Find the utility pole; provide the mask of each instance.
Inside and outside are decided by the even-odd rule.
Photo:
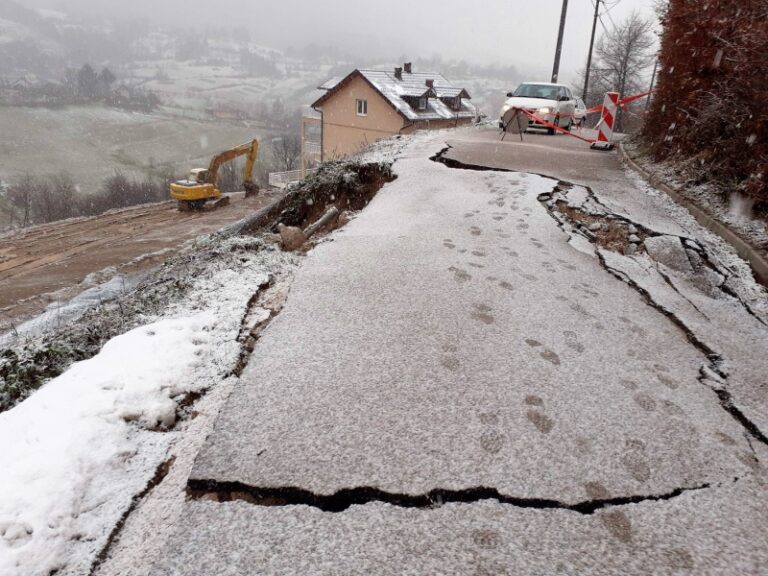
[[[654,63],[654,66],[650,85],[649,92],[650,92],[646,100],[645,111],[647,114],[651,101],[652,97],[652,93],[654,89],[657,72],[659,62],[658,57]]]
[[[568,0],[563,0],[560,24],[556,50],[554,66],[552,76],[552,83],[556,83],[558,80],[561,55],[563,38],[567,12]]]
[[[595,10],[588,57],[587,65],[585,75],[585,80],[582,98],[586,103],[587,97],[589,83],[591,66],[594,43],[599,15],[600,0],[595,0]]]

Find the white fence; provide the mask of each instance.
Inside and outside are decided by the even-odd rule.
[[[299,182],[306,176],[312,174],[318,170],[316,169],[309,169],[304,171],[300,170],[296,170],[284,172],[269,173],[269,185],[273,187],[284,188],[293,183]]]

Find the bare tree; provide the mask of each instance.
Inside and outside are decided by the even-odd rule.
[[[622,97],[643,92],[645,88],[646,74],[655,57],[653,49],[656,43],[653,31],[653,21],[642,17],[638,12],[633,12],[613,29],[605,33],[596,43],[594,60],[590,72],[591,79],[587,97],[588,105],[592,106],[601,103],[605,92],[617,91]],[[621,129],[621,116],[617,120],[617,129]]]
[[[73,217],[76,212],[75,203],[76,187],[71,177],[66,174],[56,174],[45,180],[36,180],[31,200],[31,205],[33,217],[36,223],[46,223]]]
[[[15,215],[19,216],[22,228],[30,225],[31,221],[31,215],[32,199],[35,187],[35,182],[31,175],[25,174],[19,182],[8,189],[7,197],[10,202]],[[13,222],[13,213],[11,219]]]
[[[281,137],[272,140],[271,151],[272,160],[279,171],[289,171],[297,169],[301,155],[301,142],[299,137],[295,135],[285,134]]]

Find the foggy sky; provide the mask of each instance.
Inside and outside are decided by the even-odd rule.
[[[534,79],[547,80],[551,72],[562,0],[383,0],[129,0],[26,0],[23,4],[122,18],[140,17],[183,28],[214,26],[245,26],[249,31],[254,41],[278,48],[314,43],[337,46],[363,58],[395,58],[403,54],[410,59],[439,55],[446,59],[462,59],[478,63],[511,64],[546,77]],[[594,8],[591,0],[569,0],[560,78],[564,81],[573,79],[577,70],[585,65]],[[653,17],[652,0],[610,0],[612,18],[615,23],[635,9]],[[611,27],[611,19],[602,17],[606,26]]]

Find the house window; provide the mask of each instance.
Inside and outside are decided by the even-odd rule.
[[[368,112],[368,105],[367,100],[363,100],[357,99],[356,104],[357,116],[367,116]]]
[[[425,97],[421,97],[419,101],[419,106],[418,104],[419,110],[426,110],[427,106],[427,98]]]

